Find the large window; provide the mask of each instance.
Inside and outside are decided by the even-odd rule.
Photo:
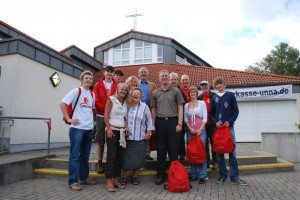
[[[104,65],[109,65],[108,62],[108,51],[104,51]]]
[[[152,43],[147,42],[138,40],[135,40],[135,50],[134,63],[136,64],[147,63],[151,63],[152,61]]]
[[[129,63],[129,58],[130,46],[130,42],[126,42],[114,48],[113,54],[113,65],[115,66],[124,65],[128,65]]]
[[[163,46],[161,45],[157,45],[157,62],[162,62],[163,60]]]

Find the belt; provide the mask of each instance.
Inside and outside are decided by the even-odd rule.
[[[166,120],[177,119],[179,117],[156,117],[159,119]]]

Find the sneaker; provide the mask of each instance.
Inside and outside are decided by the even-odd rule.
[[[206,180],[204,179],[199,179],[199,184],[205,184]]]
[[[70,186],[69,186],[71,190],[78,191],[80,191],[82,189],[78,183]]]
[[[227,178],[223,177],[220,177],[214,182],[218,183],[222,183],[226,182]]]
[[[215,161],[215,163],[213,163],[212,168],[212,170],[217,170],[218,169],[218,165]]]
[[[248,183],[240,179],[235,179],[237,180],[232,180],[230,181],[232,184],[246,186],[248,185]]]
[[[105,170],[104,171],[104,167],[103,164],[98,164],[97,170],[97,174],[103,174]]]

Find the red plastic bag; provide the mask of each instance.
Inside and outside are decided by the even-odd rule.
[[[157,150],[157,143],[156,139],[157,141],[156,134],[153,130],[153,133],[150,139],[149,144],[150,150],[153,151]]]
[[[232,137],[232,135],[228,126],[221,125],[223,126],[219,126],[213,136],[213,151],[220,154],[229,153],[231,153],[234,149],[234,145]]]
[[[195,135],[194,137],[193,135],[189,142],[187,146],[187,159],[189,163],[194,164],[201,164],[205,162],[206,158],[206,152],[205,147],[201,139],[198,135]]]
[[[169,190],[171,192],[187,192],[190,190],[191,186],[190,181],[189,183],[188,173],[183,164],[176,160],[173,160],[171,164],[168,173],[168,185],[165,185],[164,188]]]

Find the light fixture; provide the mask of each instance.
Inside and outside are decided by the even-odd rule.
[[[59,77],[57,72],[56,72],[51,76],[50,77],[51,83],[52,83],[55,88],[61,81],[60,77]]]

